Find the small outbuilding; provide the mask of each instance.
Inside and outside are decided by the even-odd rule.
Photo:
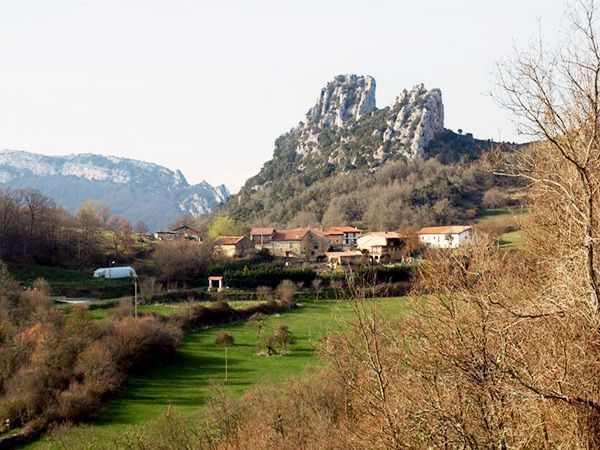
[[[218,236],[215,241],[214,250],[216,255],[233,258],[242,258],[253,255],[256,251],[253,242],[245,236]]]
[[[325,254],[329,267],[333,269],[338,266],[358,265],[362,265],[368,263],[368,257],[360,251],[356,250],[357,251],[340,251],[326,252]]]
[[[224,289],[223,282],[223,276],[209,276],[208,279],[208,291],[213,291],[211,290],[215,289],[215,284],[217,285],[216,290],[217,288],[218,293]]]

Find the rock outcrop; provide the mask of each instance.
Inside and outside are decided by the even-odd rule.
[[[306,120],[276,140],[273,160],[266,163],[261,173],[249,181],[251,190],[257,191],[262,189],[278,171],[298,171],[303,173],[325,171],[329,173],[363,168],[374,169],[389,160],[400,158],[410,159],[423,157],[429,144],[444,132],[444,111],[441,91],[437,89],[427,90],[422,83],[408,91],[404,90],[389,107],[377,110],[375,97],[376,83],[372,76],[338,75],[323,88],[315,105],[306,113]]]
[[[372,76],[360,76],[354,75],[338,75],[322,89],[318,102],[307,112],[307,126],[315,124],[321,127],[341,127],[355,122],[372,112],[376,107],[376,101],[375,97],[376,83]]]
[[[460,173],[462,162],[474,161],[490,148],[492,141],[474,139],[472,134],[457,134],[444,128],[444,108],[440,89],[427,89],[421,84],[402,92],[389,107],[377,108],[375,100],[376,81],[370,76],[341,75],[336,77],[323,88],[315,104],[308,112],[304,121],[276,139],[273,158],[266,162],[258,174],[248,180],[239,192],[224,206],[224,211],[236,220],[256,224],[285,226],[327,221],[331,224],[371,221],[370,225],[394,227],[409,219],[397,217],[398,211],[415,221],[435,217],[451,203],[464,212],[477,207],[477,195],[473,195],[473,186],[462,188],[453,180],[436,177],[428,178],[427,172],[445,164],[451,173]],[[389,206],[376,221],[372,222],[386,201]],[[384,199],[371,196],[383,197],[389,187],[390,195]],[[469,196],[474,202],[463,202]]]
[[[398,147],[400,152],[409,157],[415,157],[422,156],[427,145],[444,131],[444,110],[441,91],[438,89],[426,90],[423,84],[419,84],[410,91],[405,90],[399,95],[391,106],[386,130],[383,134],[383,146],[392,147]]]

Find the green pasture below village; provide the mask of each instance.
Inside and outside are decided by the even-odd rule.
[[[36,278],[44,278],[52,287],[77,287],[84,286],[103,287],[107,285],[107,280],[93,277],[93,271],[83,271],[67,269],[58,267],[37,265],[30,265],[26,267],[17,267],[11,268],[11,271],[16,278],[29,286]],[[110,280],[114,284],[123,284],[128,283],[124,280]]]
[[[269,357],[256,355],[256,330],[243,322],[188,333],[173,360],[130,379],[119,397],[109,402],[104,410],[92,419],[89,424],[75,426],[48,436],[30,445],[30,448],[56,449],[63,448],[117,448],[116,440],[137,435],[171,405],[184,413],[191,413],[203,406],[211,394],[213,383],[224,383],[225,350],[214,342],[220,331],[226,330],[235,337],[235,345],[228,350],[229,378],[224,387],[239,396],[258,382],[279,382],[317,370],[320,366],[314,347],[320,338],[331,332],[347,329],[354,313],[351,300],[303,301],[302,307],[267,319],[268,328],[274,328],[280,323],[288,325],[296,340],[287,353]],[[368,307],[380,308],[387,317],[397,317],[407,311],[407,300],[403,297],[368,300]],[[177,309],[177,305],[143,305],[140,310],[166,314]],[[90,312],[100,320],[109,310],[101,309]]]
[[[43,278],[49,285],[51,295],[71,297],[79,297],[103,299],[111,299],[133,294],[133,286],[130,280],[122,279],[107,280],[103,278],[93,278],[93,270],[76,270],[50,266],[36,265],[30,265],[25,267],[10,265],[9,272],[20,282],[26,286],[31,286],[34,281],[39,278]]]
[[[483,225],[491,223],[509,228],[510,231],[502,233],[499,237],[499,244],[500,248],[509,249],[519,249],[526,243],[518,221],[520,215],[527,214],[528,210],[526,207],[505,207],[503,208],[490,208],[485,210],[477,220],[478,224]]]
[[[186,305],[185,301],[180,303],[168,304],[163,304],[159,303],[155,304],[142,304],[138,306],[138,313],[154,313],[164,315],[169,314]],[[89,311],[90,316],[95,319],[98,320],[104,319],[109,313],[111,308],[97,308]],[[258,301],[231,301],[227,303],[233,308],[248,307],[261,303]]]

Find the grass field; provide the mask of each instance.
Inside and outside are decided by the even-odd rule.
[[[159,314],[169,314],[175,311],[180,307],[179,305],[157,304],[153,304],[149,305],[138,305],[138,312],[142,313],[147,312],[151,312]],[[107,315],[111,308],[101,308],[99,309],[94,309],[89,311],[89,314],[95,319],[99,320],[104,319]]]
[[[93,271],[86,271],[72,270],[63,268],[38,265],[32,265],[25,267],[9,266],[10,273],[19,281],[30,287],[34,280],[38,278],[42,278],[49,284],[52,295],[63,295],[71,297],[87,297],[104,299],[115,298],[133,293],[133,289],[131,281],[125,279],[121,280],[107,280],[103,278],[93,278]]]
[[[499,242],[500,248],[509,249],[519,249],[525,244],[525,240],[521,230],[514,230],[514,226],[519,222],[514,221],[516,216],[527,213],[527,208],[519,207],[515,207],[513,208],[504,208],[486,209],[482,214],[477,221],[480,225],[487,226],[495,226],[499,228],[503,227],[512,226],[514,231],[509,231],[500,235]]]
[[[31,284],[36,278],[44,278],[50,285],[58,287],[73,287],[88,286],[101,287],[106,285],[106,280],[101,278],[94,278],[92,271],[82,271],[66,269],[57,267],[36,265],[31,265],[24,268],[15,267],[10,270],[16,278],[26,284]],[[119,280],[112,280],[114,284],[127,283],[127,281]]]
[[[525,239],[521,230],[504,233],[500,238],[500,248],[520,248],[525,244]]]
[[[320,363],[314,351],[314,345],[319,338],[333,331],[344,329],[353,314],[350,302],[310,301],[304,303],[302,308],[268,319],[269,326],[273,327],[280,323],[287,324],[296,337],[296,344],[289,346],[290,352],[284,355],[268,357],[256,355],[256,331],[244,323],[240,323],[189,333],[172,362],[152,369],[140,376],[131,379],[123,393],[113,401],[87,425],[80,425],[58,435],[47,437],[32,445],[32,448],[113,448],[110,443],[116,436],[137,433],[151,421],[159,416],[172,404],[184,413],[189,413],[201,407],[210,395],[211,383],[224,381],[224,349],[215,343],[216,335],[224,328],[234,336],[236,343],[228,352],[229,378],[226,388],[235,394],[241,394],[258,382],[279,382],[319,368]],[[405,298],[387,298],[374,301],[390,317],[398,316],[406,310]]]
[[[513,207],[489,208],[484,210],[481,215],[482,218],[489,217],[506,216],[510,214],[515,214],[517,215],[522,214],[526,214],[528,211],[528,207],[515,206]]]
[[[185,306],[186,303],[158,303],[154,304],[146,304],[137,306],[140,313],[150,312],[163,315],[170,314]],[[89,311],[90,314],[94,319],[99,320],[104,319],[112,308],[99,308],[97,309],[93,309]],[[231,301],[227,303],[233,308],[248,307],[261,303],[258,301]],[[207,306],[211,304],[206,301]]]

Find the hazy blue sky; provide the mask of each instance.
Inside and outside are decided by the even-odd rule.
[[[231,1],[139,0],[53,1],[0,0],[0,149],[21,149],[47,154],[90,152],[142,159],[181,169],[190,182],[226,183],[234,191],[271,157],[275,138],[297,124],[318,97],[321,87],[339,73],[371,74],[377,79],[377,106],[387,106],[401,90],[420,82],[443,89],[447,128],[471,131],[476,137],[509,140],[519,140],[509,116],[488,95],[494,84],[495,62],[510,55],[514,44],[523,45],[540,30],[543,36],[554,40],[566,4],[561,0],[499,0]]]

